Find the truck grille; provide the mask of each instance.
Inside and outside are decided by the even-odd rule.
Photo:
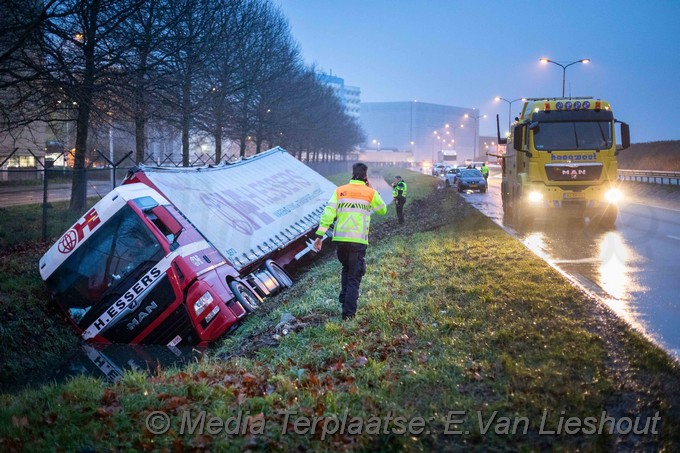
[[[592,181],[599,180],[604,166],[600,163],[584,163],[582,164],[546,164],[545,169],[548,180],[553,181]]]
[[[193,345],[198,343],[198,337],[192,324],[184,304],[182,304],[173,312],[155,329],[148,334],[142,341],[142,343],[149,344],[161,344],[166,345],[170,343],[178,334],[181,338],[181,342],[176,345]]]

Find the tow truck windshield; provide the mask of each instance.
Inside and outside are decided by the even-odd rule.
[[[80,327],[87,327],[88,323],[97,318],[109,305],[110,299],[120,297],[128,285],[122,285],[125,281],[141,276],[163,257],[164,253],[159,243],[143,222],[127,204],[86,240],[50,277],[47,282],[53,296],[56,300]]]
[[[599,150],[612,148],[612,123],[608,121],[577,121],[575,122],[544,122],[538,123],[538,126],[533,128],[534,134],[534,147],[538,150]]]

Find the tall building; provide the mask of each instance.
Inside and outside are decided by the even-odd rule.
[[[374,150],[410,151],[413,155],[413,160],[417,162],[427,161],[432,162],[439,160],[441,150],[456,151],[459,163],[485,154],[479,142],[479,113],[477,109],[409,101],[411,102],[374,102],[361,104],[361,124],[368,138],[361,148]],[[477,136],[478,143],[474,143]]]
[[[317,76],[322,83],[332,88],[336,95],[338,97],[345,108],[345,113],[357,121],[360,119],[360,101],[361,91],[359,87],[356,87],[345,85],[344,79],[330,74],[322,73],[318,73]]]

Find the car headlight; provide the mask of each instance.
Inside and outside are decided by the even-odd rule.
[[[531,191],[533,192],[530,192],[528,197],[530,202],[535,203],[537,203],[544,199],[543,193],[535,191]]]
[[[621,200],[623,196],[620,190],[616,189],[617,188],[613,188],[611,189],[605,193],[605,197],[606,201],[613,204],[617,203]]]
[[[194,311],[196,316],[200,315],[214,300],[212,296],[209,292],[205,292],[194,304]]]

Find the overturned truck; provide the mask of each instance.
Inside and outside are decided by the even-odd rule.
[[[312,250],[310,237],[314,234],[326,202],[335,185],[293,157],[281,147],[231,164],[196,168],[139,167],[130,171],[123,184],[109,193],[79,219],[40,259],[39,270],[49,289],[51,298],[65,313],[84,339],[98,343],[145,343],[169,345],[204,345],[219,338],[249,312],[256,310],[265,297],[293,284],[286,267]]]

